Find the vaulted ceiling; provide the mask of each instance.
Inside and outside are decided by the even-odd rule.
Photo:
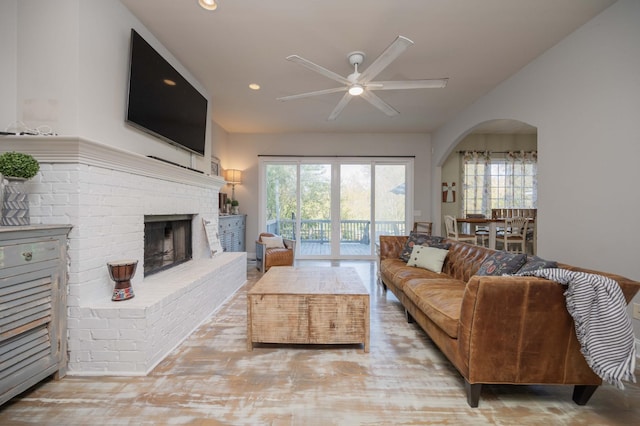
[[[199,7],[197,0],[120,0],[204,86],[211,96],[214,121],[230,133],[317,132],[373,132],[380,133],[431,132],[613,3],[614,0],[275,0],[217,0],[218,10],[208,12]],[[365,52],[366,58],[359,71],[363,70],[399,35],[407,37],[415,43],[379,74],[376,80],[449,78],[447,86],[442,89],[392,90],[376,91],[377,95],[401,113],[396,117],[388,117],[363,99],[353,99],[336,119],[329,122],[327,118],[344,93],[335,93],[283,102],[275,98],[300,93],[339,87],[338,83],[284,58],[296,54],[345,77],[353,71],[346,54],[356,50]],[[258,83],[262,89],[256,91],[249,89],[249,83]]]

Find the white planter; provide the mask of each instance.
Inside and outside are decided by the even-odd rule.
[[[2,208],[2,217],[1,224],[4,226],[18,226],[30,224],[29,205],[28,194],[26,190],[26,183],[27,179],[11,177],[5,177],[8,183],[4,185]]]

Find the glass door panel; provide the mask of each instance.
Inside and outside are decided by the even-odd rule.
[[[380,235],[407,235],[406,224],[406,164],[376,164],[375,169],[375,241],[378,241]]]
[[[371,227],[371,162],[364,164],[340,164],[340,237],[339,252],[340,256],[372,256],[370,231]]]
[[[330,164],[300,164],[300,216],[299,253],[301,257],[310,256],[319,256],[330,257],[332,250],[331,204],[332,198],[331,183],[332,169]]]
[[[266,231],[274,234],[281,235],[285,238],[296,239],[295,231],[296,227],[297,203],[297,164],[266,164],[266,198],[265,202],[266,224]]]

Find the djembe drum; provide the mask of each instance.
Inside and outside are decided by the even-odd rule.
[[[115,285],[112,297],[112,301],[120,301],[129,299],[134,297],[134,293],[130,281],[135,273],[138,261],[136,260],[121,260],[107,263],[108,268],[111,279],[115,281]]]

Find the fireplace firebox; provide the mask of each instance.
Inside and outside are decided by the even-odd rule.
[[[169,216],[157,215],[145,216],[144,223],[144,277],[187,261],[192,258],[192,244],[191,231],[192,217],[189,215],[173,215]]]

